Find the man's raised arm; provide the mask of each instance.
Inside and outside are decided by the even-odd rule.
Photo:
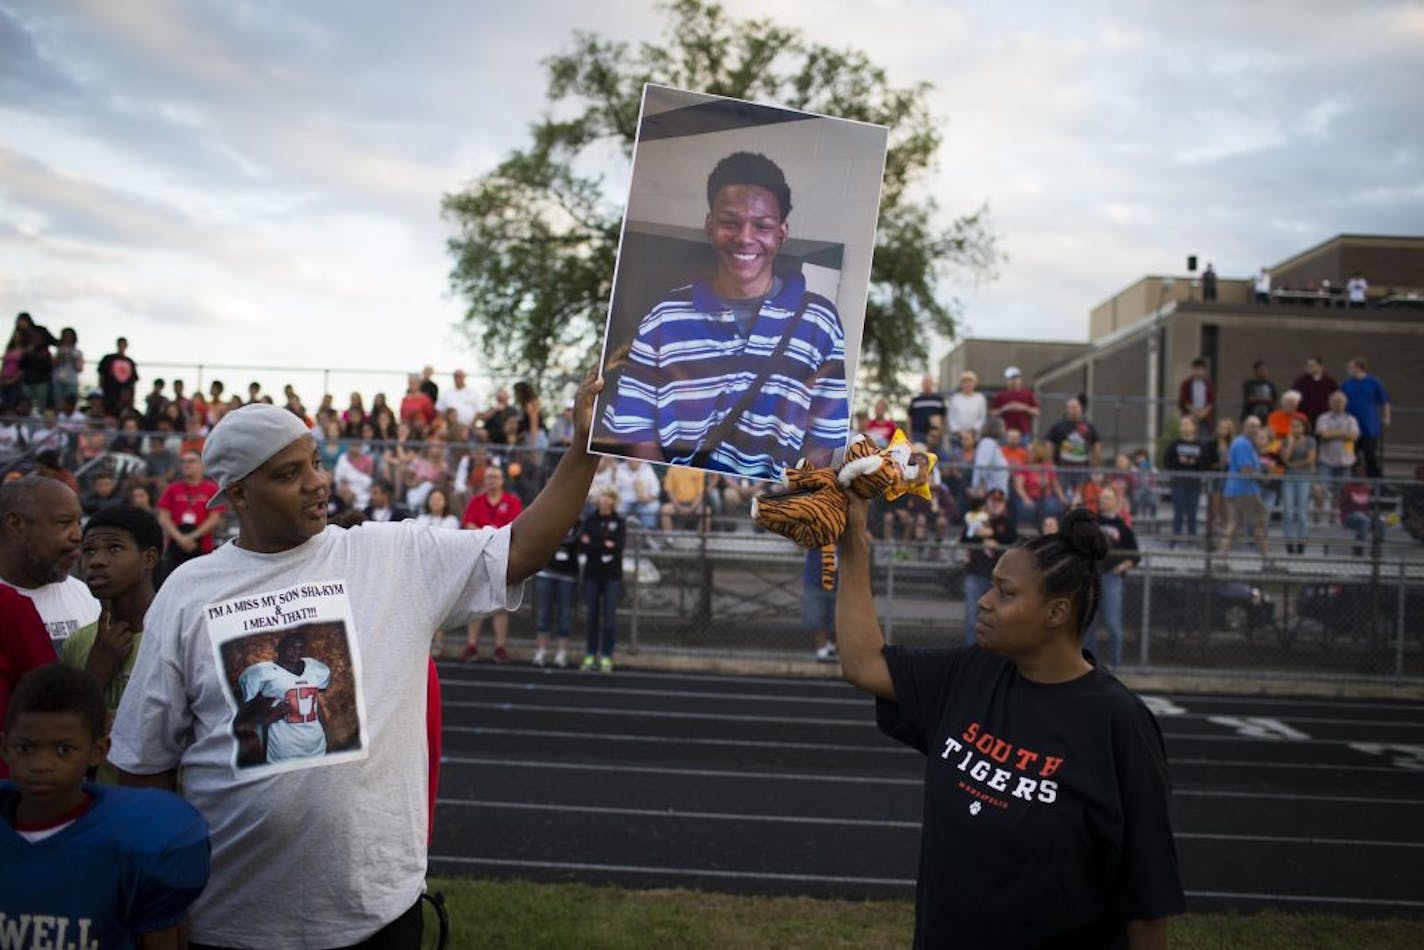
[[[534,500],[512,523],[507,578],[509,584],[519,583],[547,565],[569,528],[578,518],[583,508],[598,462],[598,456],[588,453],[587,446],[592,422],[594,397],[603,387],[603,379],[591,372],[579,389],[575,399],[574,416],[575,430],[571,445],[547,483]]]

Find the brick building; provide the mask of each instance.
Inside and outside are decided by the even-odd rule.
[[[1387,469],[1404,475],[1424,459],[1424,237],[1340,235],[1270,267],[1273,289],[1270,306],[1254,303],[1252,278],[1219,278],[1217,301],[1205,304],[1197,276],[1148,275],[1091,309],[1088,344],[966,340],[946,357],[940,371],[947,388],[963,368],[975,369],[988,389],[1000,385],[1004,365],[1021,365],[1027,381],[1039,392],[1045,421],[1058,417],[1064,400],[1079,393],[1088,396],[1090,417],[1121,450],[1155,443],[1174,407],[1178,383],[1189,374],[1192,358],[1206,357],[1217,387],[1220,412],[1239,416],[1241,386],[1257,359],[1267,359],[1276,385],[1283,391],[1302,370],[1306,356],[1320,355],[1332,377],[1344,379],[1346,360],[1362,355],[1390,390],[1395,420],[1384,441]],[[1345,308],[1344,286],[1358,272],[1370,282],[1369,303],[1364,309]]]

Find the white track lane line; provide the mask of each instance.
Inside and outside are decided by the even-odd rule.
[[[1267,893],[1238,893],[1214,891],[1186,891],[1187,898],[1203,898],[1298,903],[1312,903],[1385,907],[1424,908],[1424,900],[1353,898],[1310,895],[1290,895]]]
[[[1424,799],[1378,798],[1363,796],[1313,795],[1222,790],[1186,789],[1177,788],[1172,791],[1173,796],[1225,798],[1236,800],[1244,798],[1253,799],[1328,803],[1403,806],[1424,806]]]
[[[558,683],[519,682],[507,683],[473,680],[442,681],[442,687],[514,690],[531,693],[567,693],[591,695],[614,695],[628,697],[653,697],[683,700],[719,700],[798,704],[811,704],[852,708],[865,708],[869,706],[869,699],[855,696],[841,698],[793,696],[759,693],[710,692],[669,689],[635,690],[615,687],[575,686]],[[1407,722],[1387,720],[1366,720],[1310,716],[1286,716],[1281,719],[1289,724],[1334,725],[1356,727],[1424,729],[1424,722]],[[1187,712],[1158,717],[1160,721],[1204,721],[1217,716],[1221,712]]]
[[[1340,700],[1316,697],[1263,697],[1184,693],[1167,693],[1151,689],[1138,691],[1142,695],[1162,696],[1184,706],[1200,705],[1207,703],[1230,706],[1284,706],[1389,710],[1393,712],[1410,712],[1424,717],[1424,704],[1411,700],[1373,702]],[[773,687],[779,685],[841,690],[848,687],[839,677],[815,677],[797,678],[667,672],[621,668],[617,674],[619,678],[654,681],[662,680],[708,683],[749,683]],[[464,684],[494,682],[494,677],[510,677],[522,673],[528,675],[533,668],[511,667],[494,667],[487,665],[478,672],[489,674],[489,678],[481,676],[476,677],[450,676],[448,682]],[[469,671],[457,662],[447,661],[437,664],[442,673],[442,685],[447,681],[443,671]],[[585,675],[575,671],[551,671],[541,674],[550,678],[575,679]],[[1250,683],[1243,681],[1243,688],[1250,688]]]
[[[744,683],[764,685],[781,683],[790,686],[801,686],[817,689],[845,690],[849,685],[838,676],[793,678],[785,677],[737,675],[726,675],[715,673],[699,673],[665,672],[620,666],[617,675],[619,679],[656,681],[660,680],[711,683]],[[560,671],[547,669],[541,673],[532,667],[508,666],[498,667],[486,663],[477,672],[498,676],[511,677],[522,673],[528,676],[575,679],[592,677],[574,669]],[[445,661],[436,665],[443,672],[449,670],[468,671],[467,667],[457,662]],[[479,682],[487,680],[484,676],[466,677],[453,675],[450,679],[468,682]]]
[[[531,738],[550,738],[666,745],[785,750],[889,754],[899,756],[919,756],[915,750],[898,743],[886,742],[875,745],[726,739],[696,736],[653,736],[637,734],[589,732],[493,727],[466,727],[445,725],[443,732],[477,735],[504,735]],[[1366,799],[1327,797],[1316,797],[1322,801],[1370,801],[1388,803],[1424,804],[1424,800],[1413,802],[1406,800]],[[1202,764],[1213,760],[1169,759],[1169,766],[1183,763]],[[1270,797],[1228,792],[1201,792],[1196,794],[1219,794],[1225,796]],[[1404,771],[1396,767],[1360,766],[1392,773]],[[1296,796],[1278,796],[1284,799],[1295,800]],[[1253,763],[1264,766],[1268,763]]]
[[[736,722],[777,723],[875,728],[873,720],[869,717],[853,719],[829,717],[793,717],[652,710],[618,707],[591,707],[533,704],[494,701],[488,702],[457,701],[441,703],[444,709],[457,708],[491,709],[503,711],[553,712],[583,715],[632,716],[644,718],[687,719]]]
[[[461,727],[443,726],[444,732],[496,735],[506,735],[539,738],[569,738],[601,742],[608,741],[722,747],[734,747],[863,753],[883,753],[919,755],[914,749],[888,740],[880,745],[786,742],[755,740],[722,739],[705,737],[651,736],[636,734],[612,734],[600,732],[581,732],[556,730],[512,729],[493,727]]]
[[[575,815],[612,815],[647,818],[671,818],[685,820],[759,822],[779,824],[803,824],[916,830],[920,828],[920,821],[841,818],[830,818],[790,815],[773,815],[631,808],[610,806],[566,805],[503,801],[451,799],[439,798],[437,804],[457,807],[502,809],[552,812]]]
[[[805,717],[675,711],[603,706],[571,706],[511,701],[450,701],[442,704],[445,709],[478,709],[508,712],[544,712],[585,715],[729,722],[756,722],[770,727],[780,723],[798,725],[849,727],[876,730],[875,724],[869,717],[852,719],[837,717]],[[1240,743],[1258,742],[1277,746],[1290,745],[1301,746],[1348,747],[1350,739],[1296,739],[1264,740],[1254,737],[1226,734],[1179,733],[1164,728],[1163,733],[1168,742],[1185,741]]]
[[[887,819],[867,819],[689,811],[673,809],[650,809],[608,806],[552,804],[493,800],[440,799],[436,804],[457,807],[552,812],[565,815],[607,815],[653,819],[673,819],[693,821],[760,822],[778,824],[800,824],[911,830],[920,829],[921,822]],[[1417,842],[1268,835],[1233,834],[1198,832],[1175,832],[1174,837],[1180,840],[1227,841],[1298,845],[1314,847],[1331,846],[1424,849],[1424,842]]]
[[[431,855],[429,861],[480,866],[580,871],[595,871],[658,876],[674,876],[756,880],[770,880],[800,883],[829,884],[854,884],[914,888],[914,879],[793,874],[768,872],[662,867],[574,862],[553,862],[439,855]]]
[[[442,756],[441,765],[466,765],[604,772],[610,771],[628,774],[674,775],[705,778],[722,778],[806,781],[825,783],[877,785],[901,785],[918,786],[923,784],[922,777],[902,778],[875,776],[854,776],[808,773],[785,773],[722,769],[698,769],[652,766],[635,766],[613,763],[577,763],[531,760],[515,760],[487,757],[464,757]]]
[[[511,768],[534,768],[657,774],[795,781],[837,782],[859,784],[922,784],[922,777],[908,778],[846,776],[830,774],[704,769],[686,769],[667,767],[636,766],[620,763],[576,763],[492,757],[441,756],[442,765],[478,765]],[[1340,764],[1312,763],[1274,763],[1251,761],[1211,760],[1175,760],[1168,763],[1173,767],[1185,764],[1206,766],[1243,768],[1252,767],[1283,769],[1294,768],[1308,770],[1339,770]],[[1415,774],[1399,768],[1384,766],[1351,766],[1351,771],[1393,774]]]
[[[498,684],[485,681],[463,681],[452,683],[442,680],[442,689],[448,685],[464,688],[515,690],[527,692],[571,693],[641,697],[671,698],[679,700],[727,700],[736,702],[749,701],[827,705],[855,708],[873,708],[873,702],[869,696],[862,698],[853,695],[842,698],[789,696],[781,694],[688,691],[684,690],[635,690],[613,687],[571,686],[559,684],[520,683]]]

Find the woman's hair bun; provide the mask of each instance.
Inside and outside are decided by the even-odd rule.
[[[1096,516],[1088,510],[1079,508],[1069,511],[1060,521],[1059,533],[1076,554],[1094,561],[1102,560],[1106,557],[1110,549],[1109,541],[1101,529]]]

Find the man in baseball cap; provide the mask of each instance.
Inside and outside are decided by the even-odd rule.
[[[226,491],[229,486],[250,474],[275,454],[295,441],[312,435],[311,430],[293,413],[286,409],[263,403],[252,403],[228,413],[212,430],[203,445],[202,458],[205,473],[219,485],[219,491],[208,503],[209,509],[227,504]]]
[[[1040,412],[1038,401],[1033,391],[1023,385],[1020,368],[1011,364],[1004,371],[1005,387],[995,394],[989,405],[990,415],[1002,419],[1005,432],[1012,429],[1019,431],[1026,441],[1032,438]]]
[[[211,884],[191,910],[191,947],[419,947],[428,834],[429,755],[426,732],[428,650],[432,631],[466,623],[472,615],[519,607],[523,581],[547,564],[586,498],[598,459],[586,451],[593,399],[603,383],[590,375],[576,396],[576,436],[544,490],[511,525],[495,530],[443,531],[409,522],[370,524],[347,530],[325,524],[330,481],[312,434],[286,410],[256,403],[229,413],[212,429],[202,458],[240,527],[236,540],[186,565],[160,590],[148,613],[136,663],[113,725],[110,759],[123,783],[175,789],[177,769],[183,767],[183,794],[208,820],[213,848]],[[278,722],[320,724],[326,739],[281,760],[243,754]],[[281,691],[250,695],[241,678],[244,669],[276,667],[278,644],[292,633],[302,635],[302,657],[281,667]]]

